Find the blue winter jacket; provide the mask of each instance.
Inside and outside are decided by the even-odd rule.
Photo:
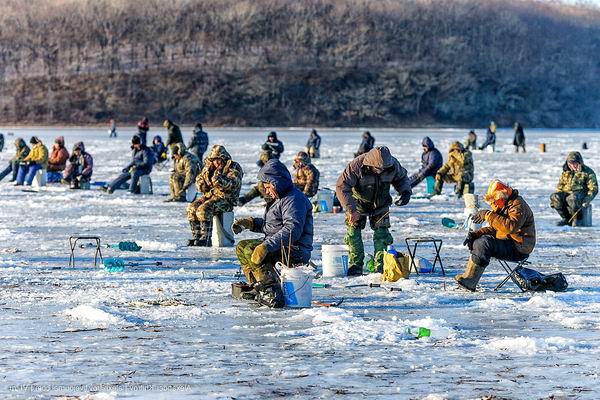
[[[429,137],[425,137],[422,142],[422,145],[428,148],[430,150],[427,152],[423,152],[421,158],[421,167],[417,174],[418,179],[422,180],[429,176],[434,177],[443,164],[443,156],[435,146],[433,142]]]
[[[130,169],[131,167],[135,167],[137,171],[148,174],[152,171],[152,167],[155,163],[155,159],[153,151],[145,145],[141,145],[140,149],[136,151],[133,151],[132,160],[126,169]]]
[[[199,158],[202,158],[202,156],[207,150],[209,144],[209,140],[208,135],[206,132],[199,128],[194,130],[193,135],[188,145],[188,150],[194,154]]]
[[[259,170],[258,177],[259,181],[273,184],[278,194],[279,198],[268,205],[263,218],[255,218],[253,222],[253,231],[262,232],[266,235],[264,243],[269,253],[280,251],[282,244],[287,251],[290,235],[292,244],[291,258],[296,262],[306,263],[310,260],[313,240],[313,224],[312,205],[306,196],[293,185],[291,176],[286,166],[276,159],[271,159]]]
[[[481,150],[485,149],[488,145],[495,145],[496,139],[496,134],[493,132],[488,128],[486,134],[486,139],[485,141],[480,148]]]

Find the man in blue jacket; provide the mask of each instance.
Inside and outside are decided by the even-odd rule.
[[[285,253],[291,252],[290,257],[290,266],[305,264],[309,262],[313,245],[313,228],[312,205],[306,196],[294,186],[288,168],[278,160],[270,159],[260,170],[258,174],[258,180],[262,182],[269,197],[275,199],[268,204],[263,218],[247,218],[237,219],[232,226],[234,233],[239,234],[245,229],[265,235],[263,239],[253,239],[240,241],[236,248],[236,253],[248,282],[254,288],[249,298],[253,298],[260,304],[274,308],[283,307],[284,303],[280,281],[274,267],[276,262],[282,260],[282,246]]]
[[[418,172],[410,177],[410,182],[411,188],[414,187],[429,176],[434,177],[443,164],[443,158],[437,147],[436,149],[433,142],[429,137],[425,137],[422,142],[423,152],[421,156],[421,167]]]
[[[141,139],[138,135],[134,135],[131,142],[132,143],[131,147],[133,151],[131,162],[123,169],[121,174],[109,184],[106,189],[107,193],[112,193],[128,180],[131,179],[129,191],[134,194],[137,192],[138,181],[141,176],[150,174],[153,165],[155,161],[154,154],[150,148],[143,144],[142,145]]]

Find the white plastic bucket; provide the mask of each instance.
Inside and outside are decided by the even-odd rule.
[[[234,221],[234,211],[226,212],[218,213],[214,214],[213,219],[212,231],[211,238],[212,247],[233,247],[235,243],[234,234],[231,227]]]
[[[320,189],[317,194],[317,204],[318,202],[320,212],[329,212],[329,213],[333,212],[333,204],[334,200],[335,192],[329,189]]]
[[[298,308],[307,308],[311,307],[312,301],[312,284],[313,278],[312,274],[304,272],[302,268],[291,268],[283,267],[280,272],[281,283],[285,304],[287,307]]]
[[[323,277],[343,277],[347,276],[348,268],[348,254],[349,250],[347,245],[322,245],[322,259]]]

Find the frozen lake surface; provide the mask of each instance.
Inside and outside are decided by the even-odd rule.
[[[532,267],[544,273],[564,272],[571,286],[566,293],[520,294],[510,282],[498,294],[492,290],[503,277],[499,264],[492,262],[481,279],[482,291],[472,293],[456,290],[451,276],[463,270],[469,252],[461,245],[466,232],[441,227],[441,217],[462,218],[464,204],[453,197],[449,184],[444,195],[433,200],[413,199],[407,207],[391,209],[392,232],[399,248],[407,236],[430,235],[443,239],[442,257],[447,274],[422,275],[397,284],[403,291],[391,292],[376,288],[344,288],[349,284],[379,281],[378,274],[350,279],[320,279],[333,287],[314,289],[313,296],[324,301],[345,298],[340,308],[269,310],[231,299],[229,290],[239,266],[232,249],[185,248],[189,233],[184,204],[164,203],[168,189],[168,170],[152,172],[155,195],[133,197],[120,190],[111,196],[97,189],[77,192],[54,185],[39,193],[24,192],[4,180],[0,187],[0,397],[17,399],[80,396],[87,399],[138,398],[329,398],[336,395],[354,398],[462,399],[466,398],[551,399],[594,399],[600,395],[600,288],[598,227],[586,228],[555,227],[558,217],[548,204],[568,150],[579,150],[585,140],[591,149],[583,152],[585,162],[600,173],[600,137],[596,131],[527,130],[528,154],[512,153],[512,132],[499,130],[497,154],[475,153],[476,191],[482,194],[493,177],[503,179],[516,187],[534,210],[539,242],[531,257]],[[69,151],[75,142],[82,139],[95,161],[94,181],[106,181],[117,175],[130,158],[128,142],[134,130],[121,131],[118,139],[108,140],[106,130],[81,128],[5,129],[6,146],[0,157],[2,169],[14,152],[13,138],[39,135],[49,148],[55,136],[64,134]],[[77,250],[77,266],[69,269],[69,235],[100,235],[104,244],[133,239],[144,247],[141,253],[122,253],[113,249],[103,249],[104,257],[119,256],[129,260],[164,263],[164,267],[131,267],[123,273],[107,273],[93,266],[93,250]],[[378,145],[387,145],[409,173],[418,169],[421,137],[429,134],[446,157],[450,142],[466,138],[466,130],[372,130]],[[244,192],[256,181],[258,150],[268,130],[209,129],[211,144],[223,144],[244,169]],[[321,187],[331,187],[359,144],[360,130],[323,130],[322,158],[314,162],[321,171]],[[345,231],[342,214],[315,214],[315,264],[321,265],[321,244],[341,244]],[[303,148],[309,129],[286,129],[277,131],[286,148],[282,160],[290,167],[295,153]],[[435,338],[412,340],[403,333],[407,325],[432,327]],[[236,216],[262,215],[262,204],[257,200],[236,210]],[[364,239],[369,251],[372,232],[366,229]],[[152,129],[148,137],[158,133],[166,137],[164,129]],[[547,144],[547,153],[539,153],[539,143]],[[187,143],[191,128],[182,129]],[[240,238],[256,237],[246,231]]]

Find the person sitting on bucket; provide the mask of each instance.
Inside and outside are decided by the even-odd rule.
[[[188,246],[195,246],[206,247],[211,246],[212,223],[214,214],[218,212],[230,212],[237,203],[241,187],[243,175],[242,167],[232,159],[224,146],[214,145],[206,159],[206,163],[196,179],[196,188],[202,196],[187,206],[187,216],[193,238],[188,241]]]
[[[377,147],[364,154],[359,156],[350,162],[337,180],[336,189],[337,196],[342,206],[346,210],[346,217],[347,233],[343,241],[349,246],[348,275],[362,275],[364,260],[364,247],[362,239],[362,231],[365,227],[368,217],[373,231],[374,250],[376,255],[375,266],[380,273],[383,269],[383,252],[389,244],[393,244],[393,238],[389,231],[390,226],[389,208],[392,203],[389,187],[393,186],[401,196],[394,203],[399,206],[404,206],[409,202],[412,194],[407,172],[391,154],[387,147]]]
[[[595,172],[591,168],[584,164],[581,153],[574,151],[569,153],[563,166],[563,170],[557,188],[557,192],[550,196],[550,206],[557,211],[561,218],[557,225],[562,226],[571,224],[577,227],[577,220],[582,218],[581,209],[588,206],[598,193],[598,185]]]
[[[29,155],[30,149],[22,138],[17,138],[14,143],[16,150],[15,154],[9,162],[7,167],[0,173],[0,181],[6,177],[7,175],[12,173],[10,183],[16,181],[19,168],[21,162]]]
[[[93,157],[85,150],[85,146],[83,142],[77,142],[74,146],[70,157],[68,166],[65,169],[63,173],[63,178],[61,182],[69,185],[71,189],[80,189],[84,183],[89,183],[93,172]]]
[[[141,138],[137,135],[133,135],[131,142],[132,156],[131,161],[122,171],[120,175],[112,181],[109,184],[105,189],[107,193],[112,194],[115,190],[120,189],[124,183],[131,179],[129,190],[130,193],[134,194],[138,193],[138,183],[141,176],[149,175],[155,162],[154,153],[145,145],[141,143]]]
[[[66,167],[66,164],[69,158],[69,153],[65,146],[65,140],[63,136],[58,136],[55,140],[51,151],[48,159],[47,172],[47,182],[60,182],[62,177],[62,173]]]
[[[37,136],[33,136],[30,140],[32,147],[27,157],[26,156],[20,164],[17,176],[17,181],[15,185],[19,186],[24,184],[31,186],[37,171],[42,170],[47,168],[48,158],[48,149]]]
[[[471,291],[475,291],[478,283],[485,269],[489,264],[492,257],[502,260],[517,262],[526,259],[533,250],[536,243],[536,232],[533,212],[517,190],[495,178],[490,185],[483,199],[491,205],[492,211],[482,209],[473,214],[472,221],[477,224],[487,221],[489,225],[474,232],[469,232],[463,244],[469,248],[471,254],[464,273],[456,276],[455,279],[459,285]]]
[[[170,189],[171,197],[165,201],[170,202],[186,202],[186,192],[191,185],[194,185],[196,178],[201,168],[201,164],[196,155],[186,150],[184,143],[176,143],[173,147],[174,150],[173,157],[175,161],[175,168],[170,177]]]
[[[239,234],[245,229],[264,234],[264,239],[253,239],[240,241],[236,248],[236,253],[247,281],[253,288],[247,298],[256,300],[260,304],[272,307],[283,307],[284,301],[279,279],[275,266],[276,262],[282,260],[282,252],[289,253],[290,266],[305,264],[309,262],[313,245],[313,226],[312,205],[308,199],[299,189],[294,186],[289,172],[286,166],[276,159],[270,159],[259,171],[258,178],[263,184],[268,196],[273,200],[268,204],[263,218],[255,218],[251,217],[236,219],[232,227],[235,234]]]

